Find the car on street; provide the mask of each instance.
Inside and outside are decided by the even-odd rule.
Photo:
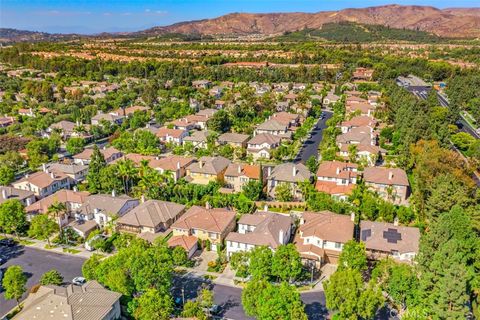
[[[76,277],[72,279],[72,283],[75,285],[81,286],[82,285],[86,283],[86,279],[83,277],[79,277],[81,276],[77,277]]]
[[[8,238],[7,238],[0,240],[0,247],[12,247],[16,245],[16,241],[12,239]]]

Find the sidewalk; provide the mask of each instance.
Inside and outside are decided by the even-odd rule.
[[[93,251],[88,251],[81,245],[74,247],[69,247],[60,245],[54,246],[56,247],[49,249],[45,247],[49,244],[47,242],[35,239],[20,237],[20,244],[29,247],[46,251],[61,254],[68,255],[85,258],[85,259],[89,259],[93,254],[98,253],[105,256],[111,255],[110,254],[101,252]],[[10,236],[6,236],[17,241],[19,240],[16,237]],[[68,250],[73,250],[69,252],[63,249]],[[50,244],[53,246],[55,244]]]

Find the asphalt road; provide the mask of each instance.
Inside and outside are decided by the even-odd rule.
[[[296,163],[300,162],[305,163],[312,155],[316,157],[318,156],[318,147],[322,139],[323,135],[323,131],[326,127],[326,121],[332,117],[333,113],[328,111],[324,111],[325,117],[324,119],[319,119],[317,123],[311,132],[312,137],[306,140],[300,150],[299,153],[294,161]]]
[[[189,274],[174,278],[173,293],[174,298],[181,304],[183,299],[186,301],[196,298],[199,291],[203,288],[208,288],[213,290],[214,294],[215,304],[220,307],[220,311],[217,317],[219,318],[241,320],[254,319],[245,315],[241,302],[241,289],[228,286],[218,285],[213,284],[208,280]],[[306,306],[306,312],[310,320],[316,320],[325,319],[325,297],[323,292],[310,292],[301,294],[302,299]]]
[[[6,268],[12,265],[20,265],[28,277],[27,286],[27,291],[38,282],[42,274],[54,268],[61,273],[64,278],[65,282],[71,281],[74,277],[82,275],[81,270],[84,259],[80,257],[47,252],[48,251],[19,246],[10,248],[4,247],[0,247],[0,257],[6,261],[0,267],[4,273]],[[15,300],[5,300],[3,288],[0,288],[0,317],[9,312],[16,304]],[[29,294],[25,293],[22,300]]]
[[[12,248],[0,247],[0,256],[7,261],[0,268],[4,271],[9,265],[20,265],[28,276],[27,288],[29,289],[38,282],[42,274],[52,269],[58,270],[63,276],[66,283],[77,276],[81,276],[81,266],[85,260],[83,258],[67,255],[58,254],[36,249],[21,246],[17,246]],[[221,307],[218,317],[220,318],[240,320],[249,320],[254,318],[247,317],[244,312],[241,303],[241,289],[228,286],[218,285],[211,284],[208,280],[190,275],[174,276],[173,285],[173,295],[178,301],[182,301],[182,296],[187,300],[195,298],[199,289],[205,286],[213,289],[216,304]],[[317,320],[324,319],[325,313],[325,297],[323,292],[309,292],[301,295],[306,307],[306,311],[310,320]],[[17,303],[13,300],[5,301],[3,289],[0,289],[0,316],[2,316],[10,311]],[[23,298],[27,296],[26,292]],[[182,295],[182,287],[184,291]]]

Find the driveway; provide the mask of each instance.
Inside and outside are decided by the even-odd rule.
[[[323,131],[326,127],[326,121],[332,117],[333,113],[329,111],[323,111],[325,115],[325,119],[319,119],[317,123],[311,132],[312,135],[310,139],[305,140],[297,156],[294,161],[296,163],[300,163],[298,162],[304,163],[312,156],[318,157],[318,148],[323,136]]]
[[[0,267],[4,273],[6,268],[12,265],[18,265],[22,267],[28,278],[27,285],[27,291],[22,298],[23,300],[28,295],[28,291],[33,285],[37,284],[42,274],[54,268],[61,273],[64,278],[65,282],[71,281],[74,277],[82,275],[81,268],[85,260],[84,258],[61,254],[53,253],[43,250],[20,246],[10,248],[4,247],[0,247],[0,256],[7,261]],[[0,317],[9,312],[16,304],[15,300],[5,300],[3,289],[0,289]]]

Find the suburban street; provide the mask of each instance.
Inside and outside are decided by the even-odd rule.
[[[70,255],[51,253],[45,250],[40,250],[22,246],[17,246],[10,248],[4,247],[0,247],[0,257],[7,261],[0,267],[4,273],[6,268],[12,265],[20,265],[28,276],[27,290],[39,281],[42,274],[54,268],[62,274],[66,283],[70,282],[74,277],[82,275],[81,270],[82,265],[85,260],[83,258]],[[6,315],[17,303],[13,300],[5,301],[3,289],[0,289],[0,316]],[[25,293],[23,299],[29,294]]]
[[[13,248],[0,247],[0,256],[7,261],[0,268],[4,271],[8,266],[15,265],[20,265],[28,276],[27,289],[30,289],[34,284],[38,283],[40,276],[47,271],[54,269],[58,270],[63,276],[66,283],[70,282],[74,277],[81,275],[81,269],[82,265],[85,260],[84,258],[61,254],[51,253],[45,250],[40,250],[22,246],[11,247]],[[221,307],[221,311],[217,316],[220,318],[240,320],[252,318],[246,316],[241,305],[241,289],[222,285],[214,285],[207,279],[189,274],[174,276],[173,295],[177,301],[182,301],[182,296],[187,300],[195,298],[199,289],[203,286],[213,289],[215,299],[215,303]],[[323,291],[303,293],[302,298],[306,306],[306,311],[310,319],[324,319],[325,312],[323,307],[325,304],[325,297]],[[0,317],[9,312],[17,303],[13,300],[5,300],[3,289],[0,289]],[[26,293],[23,298],[27,297]]]
[[[318,156],[318,146],[322,140],[323,134],[323,130],[327,127],[325,122],[333,116],[333,112],[328,111],[324,111],[325,117],[324,119],[319,119],[317,123],[311,132],[312,137],[306,140],[300,150],[299,153],[294,161],[296,163],[300,162],[304,163],[312,156]]]

